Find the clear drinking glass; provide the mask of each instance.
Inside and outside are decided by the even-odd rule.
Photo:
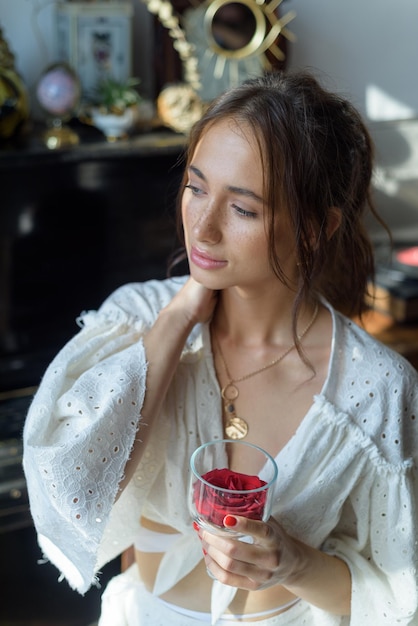
[[[224,527],[223,522],[226,515],[237,515],[264,521],[270,517],[274,485],[278,472],[277,466],[272,456],[258,446],[239,440],[219,440],[206,443],[195,450],[190,459],[189,506],[193,519],[198,525],[216,533],[237,534],[234,530]],[[229,468],[227,451],[231,452],[231,446],[240,446],[235,456],[239,456],[244,467],[250,468],[249,473],[237,472]]]

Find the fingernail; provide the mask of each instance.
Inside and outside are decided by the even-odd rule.
[[[203,551],[204,556],[208,555],[207,554],[207,551],[204,549],[202,549]]]
[[[193,521],[193,527],[195,531],[199,531],[200,529],[199,524],[195,521]]]
[[[224,525],[230,527],[236,526],[237,522],[236,518],[230,515],[226,515],[223,521]]]

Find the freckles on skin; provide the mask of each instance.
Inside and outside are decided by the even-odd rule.
[[[258,145],[249,126],[230,120],[224,120],[213,125],[206,131],[198,143],[190,163],[188,186],[184,191],[182,201],[182,215],[186,248],[190,263],[190,273],[197,281],[213,289],[221,289],[236,286],[258,291],[276,288],[278,279],[270,265],[268,236],[265,219],[267,210],[264,204],[264,174]],[[278,258],[286,275],[293,276],[297,273],[293,239],[288,220],[279,215],[279,224],[276,237]],[[211,259],[222,261],[222,265],[209,263],[204,267],[193,262],[192,254],[195,249]]]
[[[264,223],[263,182],[263,174],[258,147],[249,129],[239,127],[231,121],[222,121],[207,130],[196,147],[191,163],[188,183],[193,189],[185,188],[182,200],[182,214],[186,247],[189,257],[192,249],[196,248],[214,259],[227,261],[217,274],[216,278],[227,279],[226,271],[230,280],[218,287],[229,286],[246,279],[253,282],[263,280],[271,273],[268,257],[268,241]],[[194,266],[192,261],[191,272],[195,278],[213,279],[209,274]]]

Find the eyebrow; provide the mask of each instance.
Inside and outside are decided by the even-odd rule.
[[[226,186],[226,190],[255,200],[262,203],[264,202],[263,198],[254,192],[249,189],[231,185]],[[189,170],[195,174],[199,178],[203,181],[207,182],[206,178],[199,168],[193,165],[189,165]]]

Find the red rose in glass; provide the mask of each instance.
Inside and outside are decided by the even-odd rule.
[[[194,486],[194,495],[195,505],[198,513],[208,521],[219,526],[223,526],[223,520],[226,514],[238,515],[253,519],[262,520],[267,494],[267,490],[245,493],[239,492],[257,489],[268,484],[257,476],[243,474],[225,468],[211,470],[202,476],[212,487],[202,482],[196,482]],[[230,491],[222,491],[218,488],[229,490]]]

